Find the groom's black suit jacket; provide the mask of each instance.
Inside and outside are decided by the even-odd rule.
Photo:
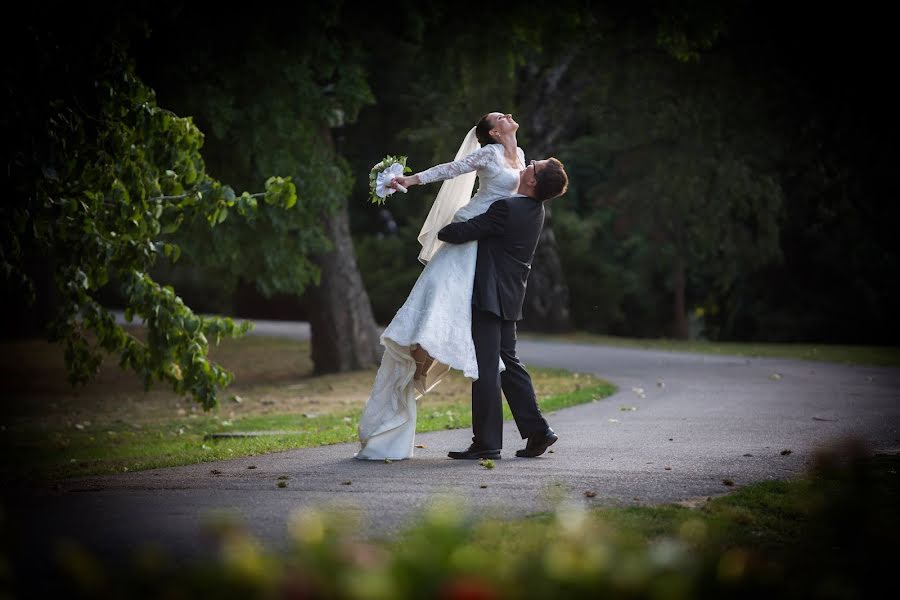
[[[502,319],[516,321],[522,319],[522,307],[525,295],[528,276],[543,224],[545,211],[542,202],[526,196],[516,196],[494,201],[486,212],[467,221],[449,224],[439,231],[438,238],[443,241],[457,244],[479,239],[472,303],[478,309],[496,314]]]

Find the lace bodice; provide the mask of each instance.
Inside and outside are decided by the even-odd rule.
[[[517,168],[509,167],[504,157],[503,146],[499,144],[488,144],[459,160],[434,166],[417,174],[422,184],[450,179],[469,172],[477,171],[478,189],[471,201],[457,212],[453,219],[455,221],[465,220],[484,212],[493,200],[515,195],[519,182],[519,173],[524,167],[524,151],[517,147],[517,155],[522,164]]]

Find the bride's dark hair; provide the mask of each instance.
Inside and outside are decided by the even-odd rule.
[[[477,123],[475,131],[478,142],[483,146],[494,143],[499,143],[489,135],[490,130],[495,126],[491,123],[490,116],[495,113],[487,113]]]

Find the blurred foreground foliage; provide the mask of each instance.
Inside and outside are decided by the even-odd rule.
[[[897,561],[897,456],[873,455],[859,443],[850,442],[818,454],[808,475],[792,482],[764,482],[706,502],[700,509],[669,506],[587,511],[582,504],[562,502],[553,514],[517,522],[473,520],[466,515],[459,501],[435,503],[417,524],[390,542],[363,541],[359,520],[353,512],[321,512],[311,509],[297,510],[288,521],[292,549],[284,555],[268,554],[243,525],[231,518],[218,518],[210,529],[218,539],[219,557],[201,567],[176,568],[160,553],[143,553],[127,568],[111,568],[86,551],[71,544],[60,546],[61,586],[71,598],[183,598],[199,596],[222,598],[484,598],[602,597],[671,599],[704,598],[873,598]],[[659,532],[652,516],[667,511],[679,515]],[[635,511],[645,512],[643,530],[622,526]]]

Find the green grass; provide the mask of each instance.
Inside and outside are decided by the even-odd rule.
[[[610,396],[616,391],[616,386],[588,375],[576,374],[574,375],[585,380],[585,386],[570,392],[559,393],[543,398],[539,402],[542,412],[547,413],[564,408],[593,401]],[[468,400],[438,407],[436,410],[420,410],[418,417],[417,431],[421,432],[445,429],[467,428],[471,427],[471,404]],[[540,369],[530,368],[533,374],[553,374],[558,377],[568,375],[567,371],[556,369]],[[503,407],[504,419],[509,420],[513,418],[508,406],[504,403]]]
[[[814,466],[813,472],[792,480],[760,482],[748,485],[726,495],[702,499],[691,506],[672,504],[607,508],[596,508],[587,512],[583,527],[602,539],[645,545],[667,538],[680,540],[692,546],[720,551],[729,548],[751,548],[762,554],[776,555],[799,540],[815,541],[815,536],[832,536],[845,539],[855,537],[870,540],[875,549],[880,540],[893,545],[893,537],[900,532],[900,522],[896,508],[900,503],[900,455],[878,455],[861,458],[857,448],[830,449],[831,454]],[[548,512],[517,520],[491,520],[480,523],[475,535],[476,543],[494,553],[527,553],[545,546],[559,536],[563,512]],[[828,524],[829,531],[822,530],[823,522]]]
[[[184,418],[155,419],[149,422],[131,423],[126,418],[96,424],[87,419],[74,425],[47,430],[41,421],[29,423],[6,432],[6,454],[16,466],[16,476],[42,479],[133,471],[221,460],[293,449],[356,441],[361,402],[359,408],[306,416],[302,413],[250,414],[225,419],[219,414],[193,413]],[[543,388],[540,404],[545,413],[609,396],[615,391],[615,386],[588,375],[574,374],[558,369],[531,369],[535,382]],[[428,395],[421,401],[417,432],[471,427],[470,399],[451,381],[444,395],[433,401]],[[240,438],[209,438],[214,432],[285,431],[291,434]],[[506,407],[506,418],[512,418]]]
[[[554,335],[531,333],[521,333],[519,338],[536,341],[556,341],[642,349],[753,357],[787,358],[875,366],[900,366],[900,347],[797,343],[716,342],[700,340],[647,339],[615,337],[582,332]]]

